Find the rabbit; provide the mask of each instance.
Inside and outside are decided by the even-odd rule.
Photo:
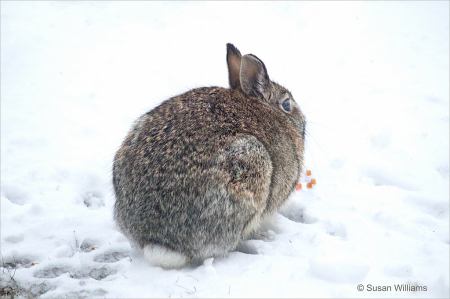
[[[183,267],[190,263],[218,256],[224,256],[259,227],[262,219],[275,212],[287,199],[294,190],[302,172],[306,119],[292,95],[286,88],[270,80],[264,63],[254,54],[243,55],[233,44],[227,44],[227,57],[229,88],[215,87],[200,87],[168,99],[136,120],[115,156],[113,166],[113,184],[116,200],[114,206],[114,218],[118,228],[141,249],[151,265],[167,269]]]

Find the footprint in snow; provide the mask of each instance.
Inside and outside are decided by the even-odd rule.
[[[84,239],[80,247],[80,252],[79,256],[82,268],[86,269],[91,277],[98,280],[113,280],[123,275],[131,265],[132,258],[131,255],[131,248],[130,244],[124,236],[116,231],[110,230],[99,230]]]

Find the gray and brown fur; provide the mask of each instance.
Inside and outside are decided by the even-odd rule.
[[[261,218],[272,213],[285,202],[297,184],[303,165],[305,118],[289,91],[278,84],[270,81],[264,63],[254,55],[241,55],[238,49],[227,43],[227,59],[230,88],[214,87],[197,88],[167,100],[137,120],[115,156],[113,168],[113,182],[116,198],[114,209],[114,217],[118,226],[128,237],[142,248],[149,244],[157,244],[185,255],[191,260],[223,255],[236,247],[241,240],[258,227]],[[285,111],[280,104],[289,97],[291,102],[292,111]]]

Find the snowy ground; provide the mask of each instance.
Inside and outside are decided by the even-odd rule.
[[[449,2],[251,2],[131,2],[9,2],[1,1],[1,253],[0,290],[49,298],[106,297],[449,297]],[[116,230],[112,218],[113,195],[111,181],[112,157],[135,119],[167,98],[198,86],[228,86],[225,52],[227,42],[233,42],[243,53],[254,53],[264,61],[272,79],[289,88],[307,116],[309,133],[305,164],[318,182],[314,189],[297,191],[282,209],[262,226],[256,237],[242,243],[238,250],[222,258],[208,259],[202,266],[171,271],[150,267]],[[370,285],[376,286],[386,291],[370,291]],[[404,285],[405,291],[395,291],[395,285]]]

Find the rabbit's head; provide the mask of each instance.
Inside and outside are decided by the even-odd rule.
[[[255,98],[269,105],[279,111],[295,125],[301,133],[303,141],[305,136],[305,126],[306,122],[305,117],[297,103],[295,102],[291,93],[284,87],[270,80],[267,70],[263,62],[256,55],[250,54],[242,56],[239,50],[233,44],[227,43],[227,55],[228,73],[230,88],[243,91],[247,96]]]

